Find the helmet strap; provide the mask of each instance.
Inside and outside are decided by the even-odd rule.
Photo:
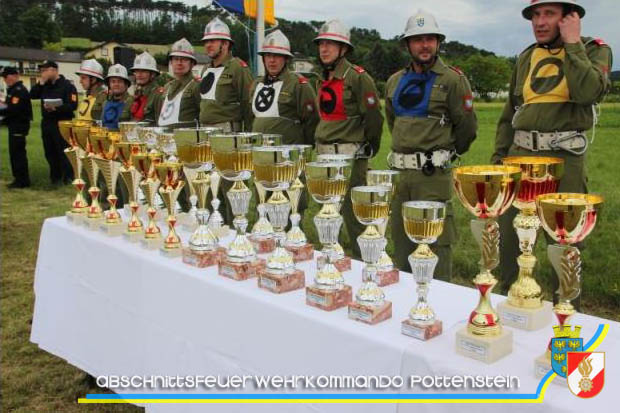
[[[342,47],[343,47],[341,43],[338,43],[339,47],[338,57],[332,62],[328,64],[323,63],[320,58],[319,60],[321,65],[323,69],[323,76],[326,81],[329,77],[329,73],[335,70],[338,65],[343,58],[344,58],[344,54],[342,52]]]
[[[428,71],[435,63],[437,61],[440,45],[441,44],[438,37],[438,42],[436,50],[434,55],[430,62],[426,62],[422,61],[413,54],[409,48],[408,42],[406,45],[412,60],[412,68],[415,70],[414,64],[418,66],[422,69],[422,73]]]
[[[559,51],[553,54],[552,49],[560,49],[562,46],[561,38],[561,34],[559,31],[558,33],[551,41],[544,43],[540,43],[538,46],[548,50],[550,54],[555,55],[559,54],[561,52]]]

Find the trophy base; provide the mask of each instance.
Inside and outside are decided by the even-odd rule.
[[[224,238],[228,236],[230,232],[230,227],[227,225],[222,225],[219,229],[215,230],[211,229],[214,235],[221,239],[222,238]]]
[[[161,246],[160,248],[160,252],[162,256],[169,258],[174,258],[181,257],[182,255],[183,250],[180,246],[176,248],[168,248],[165,246]]]
[[[144,238],[144,232],[142,231],[131,232],[125,231],[123,234],[123,238],[128,241],[132,243],[134,243],[138,242]]]
[[[520,308],[509,304],[507,300],[504,300],[497,305],[497,312],[504,325],[507,326],[529,331],[537,330],[547,326],[552,322],[552,306],[550,302],[544,301],[542,307],[536,309]]]
[[[255,261],[248,263],[239,263],[230,261],[226,256],[219,262],[218,274],[238,281],[243,281],[257,276],[259,272],[265,268],[267,262],[263,259],[256,259]]]
[[[392,303],[389,301],[385,301],[383,305],[377,306],[364,305],[354,301],[348,305],[348,318],[368,324],[373,325],[391,318],[392,316]]]
[[[285,248],[293,257],[293,261],[296,263],[312,260],[314,256],[314,248],[312,244],[307,243],[301,246],[286,246]]]
[[[500,335],[489,337],[477,336],[469,333],[466,326],[456,332],[456,353],[468,357],[490,364],[511,353],[513,344],[513,335],[512,330],[503,328]]]
[[[265,254],[270,253],[274,251],[276,247],[276,242],[275,238],[259,239],[254,237],[250,236],[248,237],[254,248],[257,254]]]
[[[73,224],[76,225],[81,225],[86,218],[87,216],[86,212],[81,213],[77,213],[72,211],[66,211],[65,216],[66,216],[68,221]]]
[[[437,320],[432,324],[423,324],[417,323],[407,318],[401,324],[401,333],[408,336],[415,338],[419,340],[426,341],[441,334],[442,334],[442,320]]]
[[[399,269],[394,269],[387,271],[377,271],[377,286],[382,287],[398,283],[399,281]]]
[[[332,263],[340,273],[345,272],[351,270],[351,258],[346,256],[345,257],[332,262]],[[317,267],[322,268],[326,262],[326,258],[324,254],[323,254],[317,258]]]
[[[534,364],[534,368],[535,376],[539,379],[543,377],[552,369],[550,359],[545,352],[542,355],[535,359]],[[553,383],[558,384],[564,387],[568,387],[567,380],[559,376],[553,380]]]
[[[332,311],[348,305],[352,300],[352,287],[348,285],[344,285],[342,289],[338,290],[323,290],[313,285],[306,287],[306,304],[326,311]]]
[[[266,270],[261,270],[258,275],[258,287],[277,294],[293,291],[305,287],[305,273],[301,270],[297,269],[291,274],[274,274],[270,273]]]
[[[104,217],[96,218],[89,218],[87,217],[83,222],[85,226],[89,229],[93,231],[98,231],[101,225],[105,222],[105,218]]]
[[[143,248],[144,248],[148,250],[156,250],[162,247],[163,243],[163,238],[150,238],[148,239],[142,238],[140,242]]]
[[[189,247],[185,247],[182,252],[183,258],[183,263],[199,268],[204,268],[216,265],[219,265],[220,261],[225,255],[226,251],[224,247],[219,247],[213,251],[192,251]]]
[[[117,223],[105,223],[104,221],[104,223],[100,225],[100,230],[105,234],[109,236],[114,237],[121,236],[125,230],[127,225],[121,222]]]

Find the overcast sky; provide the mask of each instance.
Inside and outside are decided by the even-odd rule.
[[[441,29],[447,34],[447,40],[455,40],[492,51],[499,55],[510,56],[517,54],[534,41],[530,23],[521,17],[521,11],[524,5],[528,4],[530,0],[430,0],[424,1],[393,0],[275,0],[275,16],[298,21],[323,20],[338,17],[348,25],[378,30],[383,38],[389,38],[402,33],[408,16],[414,14],[419,7],[435,14]],[[582,33],[587,36],[600,37],[613,47],[616,57],[613,68],[620,70],[620,26],[618,21],[620,1],[616,0],[580,0],[579,4],[583,5],[586,10],[586,15],[582,22]],[[185,0],[189,4],[205,5],[208,0]]]

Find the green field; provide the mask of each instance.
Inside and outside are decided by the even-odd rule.
[[[0,143],[1,161],[0,165],[1,235],[2,246],[1,259],[0,313],[2,320],[0,335],[2,346],[0,366],[3,376],[0,399],[4,411],[18,412],[139,411],[136,407],[120,405],[98,406],[77,405],[76,399],[86,394],[102,391],[86,379],[86,375],[63,360],[42,351],[29,341],[34,299],[33,280],[40,229],[44,218],[62,215],[72,199],[73,191],[71,187],[56,188],[49,185],[47,164],[43,155],[39,126],[39,107],[35,104],[35,119],[28,140],[28,155],[33,186],[26,190],[7,190],[5,185],[11,181],[6,128],[1,128]],[[603,109],[594,144],[589,148],[589,191],[602,194],[605,198],[605,204],[596,228],[588,239],[584,254],[582,306],[585,312],[620,321],[620,262],[617,247],[620,243],[620,190],[617,186],[618,172],[614,172],[616,156],[620,156],[616,140],[620,132],[620,104],[605,104]],[[471,286],[471,279],[476,272],[479,255],[468,228],[470,217],[458,204],[456,209],[459,239],[455,249],[455,282]],[[476,108],[479,121],[479,136],[463,160],[464,164],[487,163],[493,150],[495,126],[501,109],[501,104],[478,104]],[[549,280],[552,274],[544,253],[544,242],[539,242],[537,254],[541,262],[537,270],[538,277],[549,298]],[[385,130],[381,152],[372,162],[373,168],[386,168],[385,160],[390,144],[390,136]],[[306,214],[306,226],[311,240],[316,241],[310,214]],[[311,211],[318,211],[318,205],[312,204]]]

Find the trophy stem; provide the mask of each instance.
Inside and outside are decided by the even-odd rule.
[[[87,190],[91,198],[91,203],[88,208],[88,218],[92,218],[94,219],[102,217],[102,209],[100,205],[98,199],[100,194],[100,190],[97,186],[92,186]]]
[[[218,243],[218,239],[211,230],[208,225],[209,216],[209,212],[205,207],[197,210],[196,218],[199,225],[190,238],[188,243],[190,250],[195,252],[214,251],[217,249]]]
[[[130,208],[131,212],[131,216],[127,228],[127,232],[132,233],[141,232],[143,229],[143,225],[138,215],[139,205],[135,200],[129,203]]]
[[[144,234],[145,239],[157,239],[161,237],[161,229],[157,226],[155,217],[157,213],[156,209],[149,205],[147,212],[148,220],[147,227],[145,230],[145,236]]]
[[[343,220],[338,211],[338,205],[334,203],[325,203],[322,207],[318,214],[313,218],[322,247],[322,252],[330,258],[337,260],[343,258],[344,256],[338,248],[338,238],[343,221]]]
[[[177,186],[175,187],[159,187],[159,193],[163,200],[166,206],[168,214],[167,220],[168,226],[168,233],[164,240],[164,249],[167,250],[179,249],[181,246],[181,241],[175,230],[177,219],[175,215],[175,208],[178,197],[184,185],[184,181],[178,181]]]
[[[177,249],[181,247],[181,241],[179,237],[176,233],[175,228],[177,220],[175,215],[172,214],[167,217],[168,229],[168,233],[164,240],[164,249]]]
[[[245,263],[252,262],[256,259],[256,253],[253,246],[247,237],[246,233],[248,222],[246,215],[248,211],[251,198],[251,192],[243,181],[235,181],[233,185],[226,195],[230,202],[232,211],[235,216],[233,220],[233,224],[237,232],[235,239],[229,245],[227,254],[228,258],[231,262]]]
[[[420,243],[412,254],[408,258],[417,287],[417,301],[415,306],[410,310],[409,319],[417,324],[432,325],[435,321],[435,314],[428,303],[427,298],[430,284],[434,276],[434,271],[438,262],[438,258],[426,243]]]
[[[297,213],[290,214],[291,227],[286,236],[285,246],[290,247],[300,247],[307,244],[307,239],[305,235],[299,226],[301,219],[301,215]]]
[[[116,195],[110,194],[107,198],[110,205],[109,209],[106,213],[106,224],[116,224],[122,222],[121,217],[117,210],[116,206],[118,199]]]
[[[83,195],[83,189],[85,186],[85,181],[79,178],[75,178],[72,183],[76,190],[76,195],[73,202],[71,211],[75,213],[84,213],[88,208],[88,204],[85,199]]]

